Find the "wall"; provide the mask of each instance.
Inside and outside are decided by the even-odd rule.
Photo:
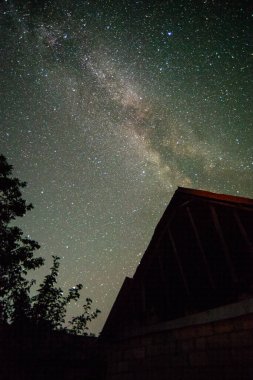
[[[130,330],[122,331],[120,336],[108,336],[104,339],[88,339],[84,337],[75,337],[64,334],[40,335],[33,334],[27,335],[7,329],[0,329],[0,380],[40,380],[44,379],[79,380],[168,380],[246,380],[253,379],[253,299],[229,305],[164,323]]]
[[[173,324],[154,327],[152,332],[152,327],[138,335],[137,330],[128,337],[123,334],[121,338],[107,346],[108,358],[108,367],[106,380],[166,380],[176,380],[180,379],[187,380],[210,379],[221,380],[244,380],[253,379],[253,313],[240,314],[231,318],[224,318],[214,321],[211,314],[209,320],[204,318],[205,313],[201,313],[206,323],[200,323],[201,314],[196,317],[197,323],[183,326],[182,320],[173,329]],[[226,315],[226,307],[217,309],[221,314]]]

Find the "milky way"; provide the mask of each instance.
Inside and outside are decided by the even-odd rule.
[[[252,76],[252,63],[251,7],[249,1],[123,1],[45,1],[35,2],[6,0],[1,7],[1,113],[0,150],[14,166],[16,176],[29,183],[23,196],[36,207],[20,223],[25,233],[41,244],[40,255],[46,258],[46,266],[34,275],[38,283],[51,265],[51,254],[62,257],[59,284],[65,289],[80,282],[84,284],[83,298],[89,296],[102,311],[101,317],[94,323],[93,330],[99,333],[125,276],[132,276],[157,223],[177,186],[184,186],[249,197],[253,197],[253,142],[251,100]],[[69,315],[78,313],[83,305],[81,301],[70,308]]]

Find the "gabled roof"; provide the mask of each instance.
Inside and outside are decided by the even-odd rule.
[[[238,298],[253,294],[253,200],[224,194],[218,194],[206,191],[179,187],[176,191],[155,229],[153,236],[132,279],[127,279],[124,283],[105,325],[102,334],[107,335],[118,329],[135,324],[143,325],[155,320],[163,321],[177,318],[198,311],[202,311],[231,302],[235,302]]]
[[[203,203],[214,204],[226,207],[234,207],[241,210],[250,208],[252,211],[253,207],[253,199],[224,194],[220,194],[208,191],[181,187],[178,187],[160,220],[155,228],[154,233],[149,244],[135,273],[134,277],[138,276],[139,272],[144,270],[144,264],[146,267],[146,261],[149,261],[149,256],[152,255],[153,256],[154,245],[156,245],[159,238],[163,230],[174,217],[176,213],[178,213],[180,209],[187,207],[190,203],[198,201]]]

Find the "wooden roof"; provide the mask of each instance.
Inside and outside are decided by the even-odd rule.
[[[173,319],[235,301],[253,294],[253,200],[245,198],[199,190],[179,187],[174,194],[161,219],[156,227],[152,238],[132,279],[127,279],[124,283],[105,325],[102,334],[110,334],[117,329],[126,328],[130,325],[140,325],[159,322]]]

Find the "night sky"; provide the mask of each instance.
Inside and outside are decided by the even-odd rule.
[[[14,167],[14,175],[29,183],[22,195],[35,206],[20,223],[25,233],[42,245],[38,254],[46,258],[46,265],[33,275],[39,282],[52,264],[51,255],[61,256],[59,284],[65,289],[81,282],[84,286],[81,297],[90,297],[102,313],[93,326],[94,333],[100,331],[125,277],[132,276],[150,240],[155,227],[177,187],[183,186],[253,198],[252,66],[252,8],[249,1],[119,1],[17,1],[5,0],[0,4],[1,20],[1,97],[0,150]],[[81,313],[82,300],[72,307],[68,315]]]

